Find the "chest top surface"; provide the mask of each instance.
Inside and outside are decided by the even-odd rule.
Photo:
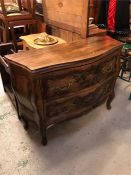
[[[113,49],[120,48],[122,47],[122,43],[107,36],[101,36],[99,37],[93,37],[85,39],[81,39],[81,40],[69,43],[62,44],[55,46],[45,48],[22,52],[7,56],[6,57],[7,62],[19,65],[31,71],[35,71],[41,69],[46,69],[54,66],[55,67],[71,63],[79,62],[92,59],[102,55],[109,52],[110,53]]]

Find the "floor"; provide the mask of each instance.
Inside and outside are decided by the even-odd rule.
[[[44,148],[40,143],[40,139],[38,130],[34,128],[29,130],[28,132],[24,130],[22,123],[17,118],[16,113],[7,96],[3,91],[2,85],[0,79],[0,175],[131,175],[131,101],[128,100],[129,94],[131,90],[131,85],[121,80],[118,80],[116,86],[116,97],[112,104],[112,110],[108,111],[106,108],[105,104],[99,107],[81,118],[75,119],[53,127],[48,130],[48,145]]]

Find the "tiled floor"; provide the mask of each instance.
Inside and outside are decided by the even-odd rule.
[[[113,103],[113,107],[111,111],[108,111],[104,105],[101,106],[80,118],[65,122],[53,127],[48,130],[48,145],[44,148],[40,143],[40,139],[38,131],[33,129],[26,132],[23,128],[22,123],[17,118],[16,113],[9,100],[4,93],[0,81],[0,175],[131,175],[131,101],[128,101],[129,92],[131,91],[131,85],[118,79],[116,87],[116,97]]]

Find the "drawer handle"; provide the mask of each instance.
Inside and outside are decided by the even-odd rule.
[[[103,74],[104,73],[108,73],[112,72],[113,68],[113,65],[111,64],[107,65],[102,69]]]
[[[61,95],[67,92],[67,90],[68,92],[71,87],[72,86],[73,86],[74,81],[73,80],[69,82],[68,83],[68,84],[62,87],[58,87],[58,86],[54,88],[55,93],[60,94],[58,95],[62,94]]]

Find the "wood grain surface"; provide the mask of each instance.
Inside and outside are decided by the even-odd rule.
[[[93,37],[72,42],[55,46],[49,47],[42,49],[33,50],[24,52],[17,53],[13,55],[10,55],[6,57],[9,62],[12,61],[32,71],[34,71],[38,69],[45,69],[51,66],[56,66],[61,64],[65,64],[69,63],[82,61],[85,59],[87,60],[101,55],[112,50],[113,49],[122,46],[122,43],[109,37],[110,36],[101,36],[99,37]]]

